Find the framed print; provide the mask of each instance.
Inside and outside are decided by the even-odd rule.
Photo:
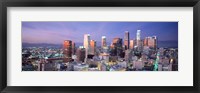
[[[19,0],[13,1],[10,0],[1,2],[1,50],[1,71],[0,69],[1,77],[1,92],[51,92],[108,92],[112,91],[123,92],[139,92],[146,93],[150,91],[163,93],[168,92],[177,93],[181,92],[190,93],[199,93],[199,54],[199,37],[199,13],[200,5],[199,0],[195,0],[191,1],[187,0],[180,1],[180,0],[169,1],[145,0],[140,1],[138,0],[94,1],[90,0],[82,1],[77,0],[73,1],[69,0],[29,1]]]

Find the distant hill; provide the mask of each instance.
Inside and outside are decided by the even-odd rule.
[[[62,48],[64,46],[61,44],[56,44],[42,43],[22,43],[22,47],[51,47]],[[76,46],[83,46],[83,44],[81,43],[76,43]]]
[[[62,44],[55,44],[41,43],[22,43],[22,47],[51,47],[62,48]],[[165,47],[178,48],[178,41],[158,41],[158,47]],[[76,47],[81,46],[83,46],[83,43],[75,43],[76,45]],[[97,42],[97,46],[100,46],[101,44],[101,42]],[[110,45],[110,43],[106,43],[109,45]]]
[[[60,44],[55,44],[41,43],[22,43],[22,47],[58,47],[58,48],[63,46]]]

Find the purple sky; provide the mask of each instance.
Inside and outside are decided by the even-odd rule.
[[[130,39],[135,39],[136,35],[137,29],[141,29],[141,36],[142,40],[144,37],[156,35],[157,36],[159,41],[178,41],[178,22],[22,22],[22,42],[27,43],[45,43],[58,44],[62,44],[64,40],[71,40],[77,43],[83,43],[83,38],[84,34],[89,34],[91,35],[91,39],[98,41],[96,42],[101,42],[101,36],[106,36],[109,45],[113,38],[117,37],[124,38],[124,33],[125,31],[129,31],[130,35]]]

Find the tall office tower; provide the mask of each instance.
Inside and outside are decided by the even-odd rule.
[[[82,46],[80,46],[76,51],[77,61],[80,62],[84,62],[85,58],[85,48]]]
[[[154,48],[157,49],[157,43],[158,41],[156,36],[153,36],[154,40]]]
[[[134,40],[130,40],[130,49],[133,49],[134,47]]]
[[[153,48],[156,49],[157,47],[157,37],[155,36],[151,37],[148,37],[148,46]]]
[[[63,52],[64,56],[64,60],[65,62],[69,62],[72,58],[72,41],[70,40],[65,40],[63,45],[63,49],[64,51]]]
[[[101,44],[102,48],[107,46],[106,41],[106,36],[102,36],[102,40]]]
[[[148,37],[145,37],[144,42],[144,46],[148,46]]]
[[[129,49],[129,32],[127,30],[125,33],[124,42],[125,50]]]
[[[117,56],[121,56],[122,52],[122,39],[120,38],[114,38],[112,42],[112,53],[111,51],[112,54],[110,55]]]
[[[72,42],[72,55],[75,55],[75,42]]]
[[[96,48],[96,41],[95,40],[91,40],[90,43],[90,51],[91,49],[90,53],[91,55],[95,55],[96,50],[95,52]]]
[[[90,50],[90,35],[89,34],[85,34],[84,37],[84,46],[86,53],[85,51],[86,55],[85,53],[86,59],[88,54],[89,54]]]
[[[155,46],[153,47],[157,48],[158,40],[159,39],[155,36],[153,36],[153,37],[155,41],[154,45],[155,43]]]
[[[137,46],[141,45],[140,44],[140,34],[141,30],[137,30],[136,37],[137,42]]]

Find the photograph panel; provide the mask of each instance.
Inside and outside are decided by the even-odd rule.
[[[23,21],[22,24],[22,71],[178,71],[178,22],[124,22],[112,21],[108,22],[104,21],[79,21],[65,21],[61,22],[47,21]]]

